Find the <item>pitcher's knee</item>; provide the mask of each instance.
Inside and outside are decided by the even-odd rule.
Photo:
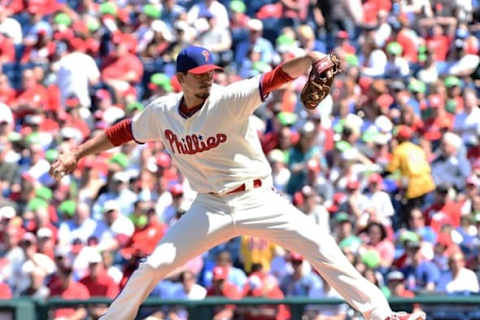
[[[177,254],[176,249],[174,245],[170,243],[165,243],[160,245],[155,249],[151,255],[146,258],[144,264],[148,266],[158,273],[167,273],[176,267],[176,260]]]

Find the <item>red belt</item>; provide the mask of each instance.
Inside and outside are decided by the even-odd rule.
[[[246,184],[243,184],[238,187],[224,194],[232,194],[234,193],[246,191]],[[258,179],[254,179],[256,180],[253,180],[253,188],[257,188],[262,186],[262,180]],[[211,192],[210,194],[217,194],[212,192]]]

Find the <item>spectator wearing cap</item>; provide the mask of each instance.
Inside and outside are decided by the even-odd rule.
[[[456,114],[453,127],[454,131],[462,137],[463,142],[468,148],[480,143],[478,138],[480,130],[480,114],[479,101],[476,92],[470,88],[466,88],[463,93],[464,107],[462,112]]]
[[[384,76],[387,78],[405,78],[410,75],[410,70],[408,62],[402,55],[403,49],[401,45],[397,42],[391,42],[386,46],[387,60],[385,67]]]
[[[273,149],[278,149],[286,154],[288,160],[288,151],[294,142],[298,141],[297,133],[293,127],[299,117],[294,113],[281,111],[281,107],[280,103],[272,103],[271,106],[273,115],[270,121],[271,130],[261,136],[262,149],[266,155]]]
[[[280,279],[280,287],[286,297],[297,296],[308,296],[312,290],[315,290],[322,285],[320,278],[316,274],[312,272],[306,273],[303,268],[304,257],[291,251],[288,258],[292,266],[293,270],[292,274],[288,274],[282,279]]]
[[[425,256],[425,250],[422,250],[420,242],[408,242],[406,250],[407,254],[407,263],[401,270],[406,279],[407,288],[415,293],[420,292],[434,292],[440,278],[440,272],[437,266]]]
[[[357,179],[352,177],[346,182],[345,191],[347,199],[340,207],[340,211],[344,211],[350,214],[358,220],[357,225],[360,221],[362,226],[358,225],[360,227],[364,227],[368,219],[359,219],[369,206],[368,200],[366,196],[361,192],[360,183]]]
[[[445,185],[441,184],[436,187],[434,195],[433,203],[426,209],[424,213],[426,220],[427,225],[430,225],[434,231],[438,234],[441,230],[442,226],[449,225],[454,227],[458,227],[460,223],[460,215],[461,217],[460,205],[451,200],[449,193],[449,187]]]
[[[423,122],[422,123],[418,130],[424,139],[430,143],[435,150],[437,148],[441,140],[443,134],[450,129],[453,123],[453,119],[446,114],[445,105],[445,99],[439,94],[431,94],[428,98],[425,108],[421,110],[421,114]]]
[[[106,202],[103,208],[104,220],[108,228],[101,235],[99,239],[100,240],[98,247],[99,251],[114,250],[121,248],[128,244],[134,232],[135,227],[130,219],[120,213],[120,209],[116,201],[111,200]]]
[[[233,266],[233,262],[232,255],[229,251],[225,250],[221,250],[215,257],[215,265],[213,269],[204,272],[202,282],[206,287],[210,287],[213,281],[215,274],[214,276],[213,270],[218,267],[221,267],[224,272],[226,272],[226,276],[229,282],[233,285],[240,291],[243,287],[247,279],[245,272],[241,269]]]
[[[89,253],[89,254],[85,256],[88,261],[88,274],[79,281],[82,284],[86,287],[91,297],[106,297],[112,299],[116,297],[119,291],[117,284],[113,280],[107,273],[104,267],[103,263],[103,259],[99,252],[92,248]]]
[[[218,27],[225,29],[229,28],[230,24],[227,10],[223,4],[218,1],[214,0],[204,0],[200,2],[193,5],[188,12],[187,17],[187,22],[193,25],[195,21],[200,18],[203,12],[208,11],[215,17]]]
[[[262,269],[261,265],[255,264],[243,289],[243,296],[248,297],[266,298],[275,299],[283,299],[284,295],[278,285],[278,281],[274,276],[270,275]],[[290,319],[290,313],[288,309],[285,305],[281,304],[282,305],[265,305],[250,307],[244,307],[240,308],[239,313],[243,314],[245,320],[283,320]]]
[[[270,163],[272,168],[272,172],[273,184],[276,189],[280,192],[285,192],[285,189],[291,174],[290,170],[287,167],[287,156],[285,152],[279,149],[273,149],[268,153],[267,157]]]
[[[112,277],[108,275],[104,267],[102,256],[93,248],[87,257],[88,261],[88,275],[80,279],[79,283],[84,285],[88,291],[90,297],[106,297],[112,299],[116,297],[119,292],[119,287],[114,281]],[[107,308],[105,305],[90,305],[88,309],[90,314],[91,314],[96,318],[105,313]]]
[[[464,190],[466,178],[471,174],[471,168],[470,164],[466,158],[463,144],[461,138],[457,135],[448,131],[443,137],[440,151],[432,162],[432,172],[436,184],[444,184],[455,187],[458,190]]]
[[[223,297],[231,299],[239,299],[241,296],[241,291],[234,285],[228,281],[227,269],[226,271],[224,267],[216,266],[213,270],[213,281],[212,285],[208,288],[207,292],[207,296],[212,296]],[[226,305],[220,307],[214,308],[214,315],[213,320],[230,320],[234,319],[234,316],[236,307],[233,305]]]
[[[337,212],[333,217],[335,229],[334,235],[337,242],[342,250],[349,258],[351,263],[354,263],[355,258],[355,254],[361,246],[362,241],[356,234],[357,229],[356,228],[352,218],[345,212]]]
[[[178,183],[174,183],[168,188],[168,192],[172,195],[172,203],[164,209],[164,211],[160,214],[162,222],[169,226],[173,225],[185,212],[186,205],[187,205],[182,184]]]
[[[380,174],[376,173],[372,173],[368,178],[368,192],[366,196],[369,201],[369,203],[373,206],[376,217],[378,221],[385,225],[391,225],[391,218],[394,214],[392,202],[389,195],[383,189],[383,179]]]
[[[388,273],[386,278],[388,287],[390,294],[391,297],[398,297],[411,298],[415,297],[415,295],[412,291],[408,290],[405,286],[405,278],[402,272],[398,271],[399,270],[395,270]]]
[[[479,189],[480,185],[480,178],[475,175],[471,175],[466,179],[465,193],[460,195],[457,200],[461,206],[461,214],[467,216],[472,216],[476,213],[473,207],[473,203],[476,196],[480,195]]]
[[[330,233],[329,220],[329,213],[323,204],[319,196],[314,189],[310,185],[306,185],[302,187],[300,192],[303,199],[303,203],[300,209],[307,217],[311,222],[320,226],[325,229],[323,231]]]
[[[142,201],[137,201],[134,208],[134,213],[130,217],[135,227],[135,231],[126,247],[121,250],[121,254],[125,259],[129,259],[135,251],[140,251],[142,255],[150,255],[154,250],[157,244],[164,235],[166,230],[166,225],[160,222],[153,207],[150,203]]]
[[[316,159],[320,157],[320,148],[314,144],[317,134],[315,131],[315,125],[311,122],[306,122],[300,130],[300,139],[294,146],[290,148],[288,157],[289,161],[288,165],[291,172],[290,180],[287,185],[287,194],[293,194],[302,188],[306,181],[306,168],[307,162],[311,159]]]
[[[434,52],[425,49],[424,54],[423,52],[422,59],[421,64],[422,68],[418,71],[417,75],[418,79],[428,84],[433,84],[438,80],[439,76],[439,72],[438,68],[437,63],[434,59]]]
[[[81,106],[88,108],[91,106],[90,94],[89,90],[90,86],[95,86],[100,81],[100,72],[94,60],[91,56],[72,47],[71,42],[62,42],[60,41],[56,43],[56,61],[53,62],[52,67],[56,75],[56,83],[60,90],[62,105],[64,105],[70,96],[74,96],[78,98]]]
[[[422,206],[425,195],[434,190],[435,186],[431,173],[431,169],[426,157],[425,151],[417,145],[410,141],[412,138],[412,131],[409,127],[401,126],[397,129],[396,137],[399,143],[393,151],[392,159],[388,166],[387,170],[391,172],[400,171],[402,179],[406,179],[405,196],[406,203],[399,214],[403,223],[408,222],[408,213],[413,206]]]
[[[57,276],[57,280],[50,284],[50,297],[57,297],[65,299],[86,299],[90,298],[88,289],[82,284],[73,280],[73,270],[70,265],[69,267],[58,268]],[[87,312],[85,308],[81,307],[74,308],[61,308],[55,310],[54,318],[57,319],[63,318],[78,319],[82,319],[87,316]]]
[[[170,78],[165,74],[163,73],[154,73],[150,78],[150,82],[148,86],[150,90],[152,96],[163,96],[172,92],[173,88],[172,87]]]

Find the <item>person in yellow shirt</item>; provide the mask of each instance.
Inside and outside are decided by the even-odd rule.
[[[244,269],[248,275],[251,271],[252,265],[257,263],[262,265],[264,271],[268,272],[270,269],[270,265],[273,258],[277,255],[277,251],[281,250],[278,246],[270,242],[260,238],[245,235],[241,237],[240,258],[244,265]]]
[[[399,170],[401,177],[400,187],[406,190],[402,200],[403,204],[401,209],[400,216],[403,224],[407,222],[409,213],[413,207],[422,206],[425,196],[436,188],[431,172],[431,168],[424,150],[419,146],[410,141],[412,137],[413,133],[411,128],[407,126],[401,125],[398,129],[396,137],[399,144],[394,148],[392,158],[388,165],[387,170],[393,173]]]

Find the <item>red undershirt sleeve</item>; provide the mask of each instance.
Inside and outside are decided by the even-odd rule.
[[[105,130],[105,132],[109,140],[114,146],[118,146],[127,142],[134,140],[132,132],[132,119],[126,119],[112,126]]]
[[[283,70],[282,67],[283,64],[280,64],[272,70],[263,74],[260,84],[260,92],[263,100],[267,97],[269,93],[277,89],[286,83],[294,79]]]

